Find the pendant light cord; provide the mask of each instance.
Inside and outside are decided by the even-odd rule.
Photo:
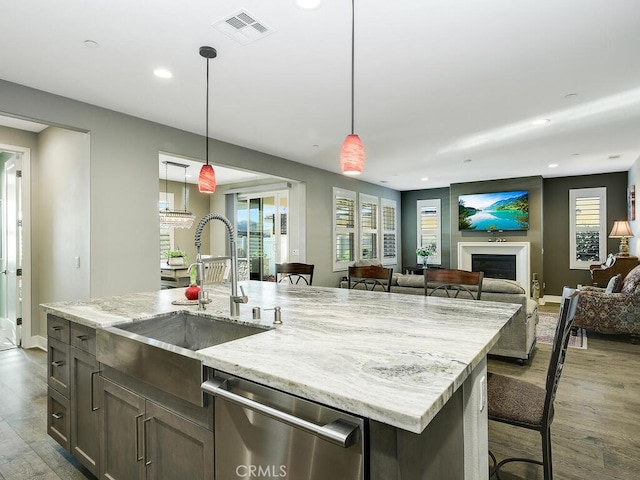
[[[355,45],[355,0],[352,0],[352,32],[351,59],[351,133],[354,134],[354,77],[354,67]]]
[[[185,166],[184,169],[184,197],[183,204],[184,212],[187,213],[187,178],[186,173],[188,166]]]
[[[206,87],[206,130],[205,134],[206,138],[206,152],[205,156],[206,160],[206,165],[209,165],[209,106],[209,58],[207,58],[206,79],[207,84]]]
[[[165,166],[165,210],[169,210],[168,197],[168,164],[166,161],[164,162]]]

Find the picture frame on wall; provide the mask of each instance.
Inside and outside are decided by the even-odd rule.
[[[628,189],[628,217],[630,221],[634,221],[635,219],[635,185],[630,185]]]

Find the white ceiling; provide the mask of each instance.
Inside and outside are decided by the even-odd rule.
[[[447,0],[356,0],[355,89],[355,129],[364,143],[368,161],[360,179],[402,190],[438,187],[461,182],[532,175],[559,176],[627,170],[640,155],[640,0]],[[339,173],[339,151],[345,136],[350,132],[350,1],[323,0],[316,10],[303,10],[292,0],[215,0],[156,0],[149,2],[122,0],[59,0],[55,2],[6,0],[2,7],[3,38],[0,50],[0,78],[197,133],[204,134],[206,61],[198,54],[199,46],[210,45],[218,49],[218,58],[211,60],[211,137]],[[211,26],[242,8],[264,24],[271,34],[244,45]],[[159,79],[151,73],[159,66],[173,71],[173,79]],[[97,41],[99,48],[87,48],[85,40]],[[532,126],[532,121],[544,118],[551,122]]]

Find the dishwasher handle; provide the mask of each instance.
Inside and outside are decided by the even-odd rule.
[[[203,382],[201,386],[202,391],[227,400],[241,406],[257,412],[293,427],[314,435],[333,444],[337,445],[344,448],[348,448],[356,443],[359,439],[359,426],[356,424],[343,419],[338,419],[325,425],[319,425],[269,406],[255,401],[229,391],[227,388],[227,380],[215,376],[213,379]]]

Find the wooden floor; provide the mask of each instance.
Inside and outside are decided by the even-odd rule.
[[[47,408],[46,385],[46,352],[36,349],[15,349],[0,351],[0,480],[66,480],[94,478],[53,440],[46,433],[46,412]]]
[[[556,401],[556,414],[552,429],[555,480],[628,480],[640,478],[640,345],[631,345],[629,339],[589,334],[588,350],[569,349]],[[80,479],[93,477],[46,434],[46,353],[36,349],[18,349],[0,351],[0,480],[53,479]],[[537,432],[490,422],[490,448],[499,460],[507,456],[523,456],[540,459],[540,438]],[[522,367],[517,364],[495,359],[489,359],[489,370],[511,375],[542,385],[551,348],[547,345],[539,345],[530,365]],[[543,479],[539,467],[512,465],[505,468],[501,476],[503,480],[532,480]]]
[[[640,345],[631,345],[629,337],[607,336],[588,333],[588,350],[569,348],[555,403],[555,417],[551,428],[552,437],[554,480],[623,480],[640,479]],[[506,457],[527,457],[541,460],[540,433],[495,422],[489,422],[489,447],[499,461]],[[490,358],[488,366],[489,371],[510,375],[535,383],[543,387],[550,354],[550,345],[538,345],[531,365],[522,367],[516,364]],[[543,480],[541,467],[527,464],[508,464],[500,474],[501,480]]]

